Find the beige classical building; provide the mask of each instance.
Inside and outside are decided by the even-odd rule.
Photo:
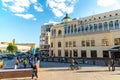
[[[51,32],[50,39],[50,53],[49,51],[50,56],[63,57],[78,57],[93,58],[97,58],[110,57],[109,49],[118,46],[120,46],[120,10],[114,10],[116,11],[112,11],[100,14],[90,16],[82,18],[76,19],[71,19],[68,15],[68,14],[63,18],[61,23],[54,25],[51,29],[50,34]]]

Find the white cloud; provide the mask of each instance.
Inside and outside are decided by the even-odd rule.
[[[106,7],[111,6],[117,4],[118,4],[119,0],[98,0],[97,4],[100,6]]]
[[[64,15],[65,13],[69,13],[68,14],[73,12],[75,3],[78,1],[76,0],[47,0],[46,4],[50,7],[52,11],[55,15],[55,16],[60,17]]]
[[[110,11],[120,9],[120,0],[98,0],[97,5],[104,8],[106,11]]]
[[[30,14],[14,14],[17,16],[21,17],[25,19],[34,19],[34,15]]]
[[[54,23],[52,24],[57,24],[58,22],[51,20],[50,20],[46,23],[43,24],[45,25],[50,24]]]
[[[29,18],[27,19],[32,19],[27,17],[29,16],[30,17],[31,16],[32,17],[33,13],[32,15],[26,15],[28,14],[24,15],[22,14],[29,12],[29,9],[30,5],[33,5],[34,7],[33,6],[34,10],[35,10],[39,12],[42,12],[43,11],[42,6],[38,1],[39,0],[2,0],[2,2],[3,8],[9,10],[14,13],[14,14],[20,16],[18,17],[22,17],[26,19]]]
[[[34,4],[34,9],[39,12],[43,12],[43,10],[41,4],[36,4],[35,6]]]

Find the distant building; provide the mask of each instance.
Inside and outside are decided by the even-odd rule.
[[[34,43],[18,43],[20,44],[16,43],[16,40],[14,38],[12,43],[17,46],[18,50],[18,51],[22,52],[26,52],[33,49],[34,48],[36,48],[36,44]],[[1,42],[0,46],[0,50],[3,52],[7,52],[7,47],[10,42]]]
[[[50,40],[50,31],[51,27],[55,24],[51,23],[49,24],[48,24],[41,26],[41,30],[40,41],[40,47],[39,45],[40,49],[40,53],[43,54],[49,54]]]

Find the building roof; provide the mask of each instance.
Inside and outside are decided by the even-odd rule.
[[[68,16],[67,12],[66,15],[62,20],[67,19],[72,19]]]

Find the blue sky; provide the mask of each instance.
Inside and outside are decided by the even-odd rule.
[[[39,44],[40,29],[41,25],[42,25],[46,23],[57,22],[61,22],[61,20],[65,15],[67,13],[69,14],[71,18],[79,18],[88,16],[92,15],[106,12],[118,9],[120,8],[120,0],[0,0],[0,42],[8,41],[9,43],[13,39],[15,38],[17,43],[36,43],[38,46]]]

